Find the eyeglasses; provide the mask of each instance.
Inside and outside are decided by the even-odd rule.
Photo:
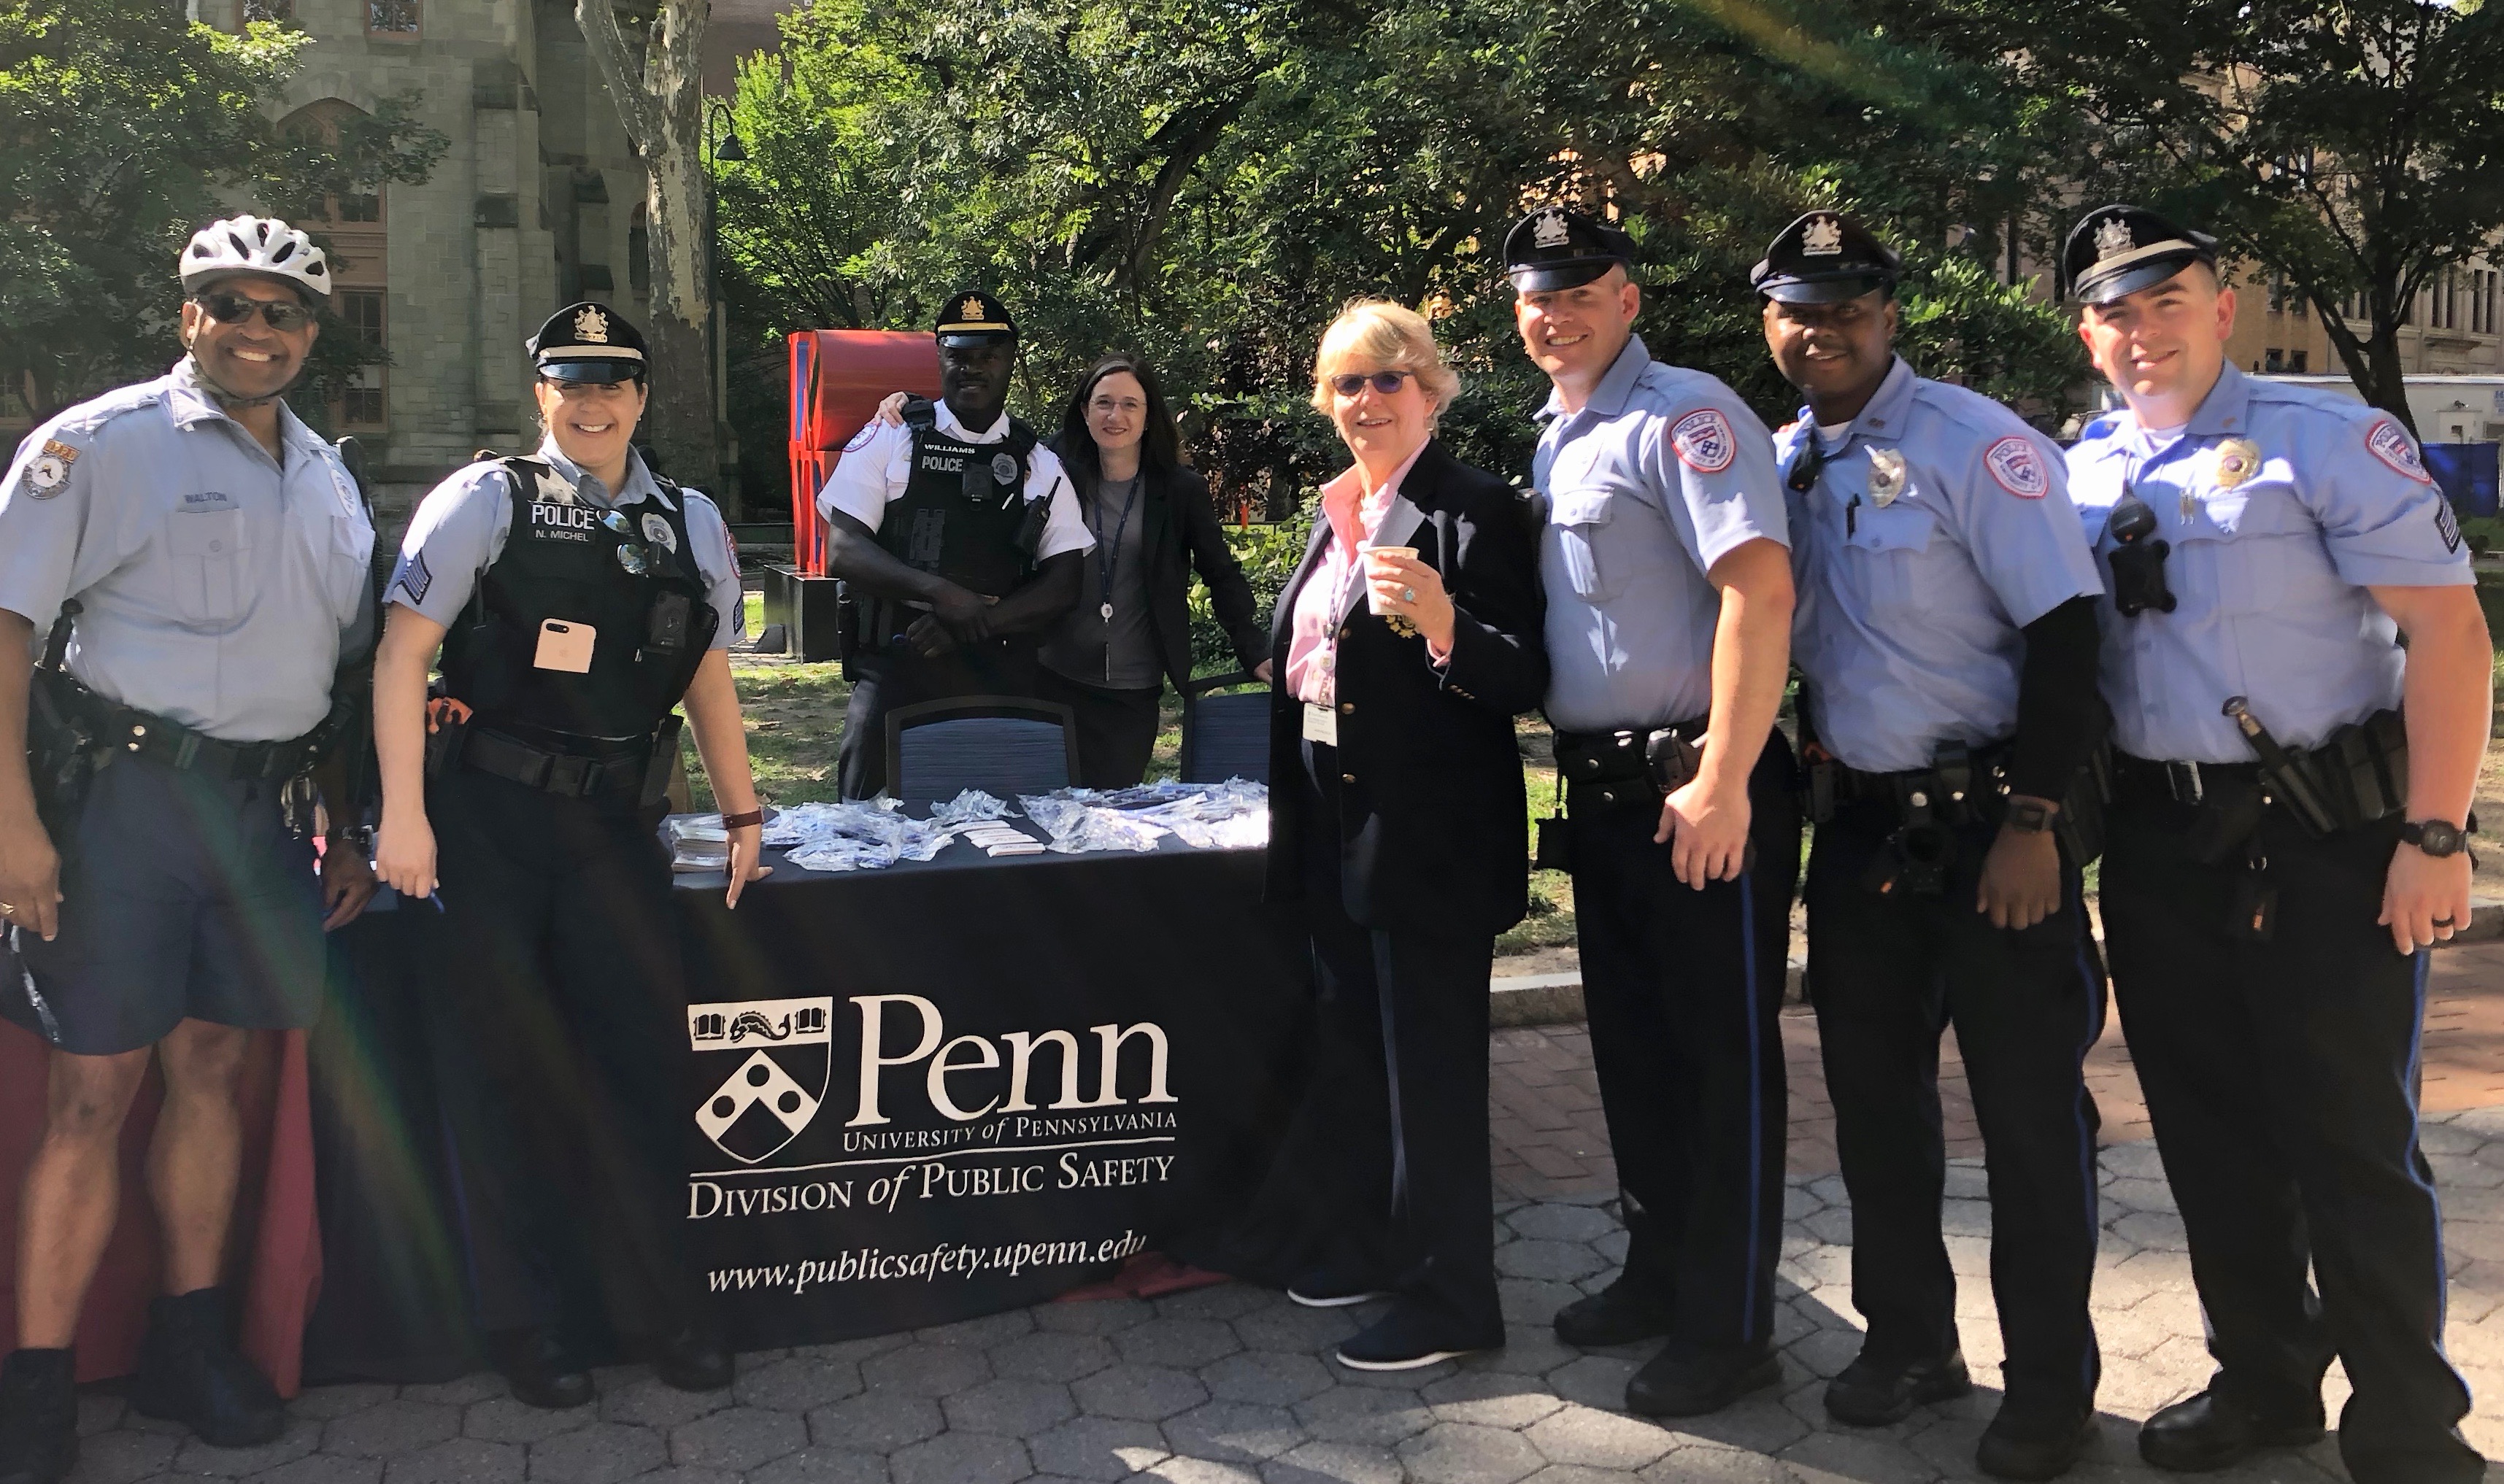
[[[556,390],[561,398],[568,401],[584,401],[630,394],[636,384],[632,381],[605,382],[585,382],[562,381],[552,378],[540,377],[543,384]]]
[[[1416,374],[1410,370],[1389,369],[1369,374],[1357,373],[1342,373],[1329,377],[1329,385],[1338,396],[1351,398],[1358,396],[1370,384],[1377,394],[1388,396],[1397,394],[1404,381]]]
[[[295,332],[312,323],[317,318],[313,310],[297,300],[258,300],[239,293],[219,293],[196,295],[193,299],[212,320],[226,325],[248,323],[257,310],[270,328],[283,332]]]

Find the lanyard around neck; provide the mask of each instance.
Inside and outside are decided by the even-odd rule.
[[[1087,517],[1091,532],[1096,536],[1099,576],[1099,614],[1108,625],[1114,614],[1113,583],[1119,561],[1118,544],[1126,530],[1145,476],[1143,467],[1132,479],[1118,522],[1110,538],[1106,538],[1097,524],[1104,479],[1098,474],[1096,498],[1089,500]]]

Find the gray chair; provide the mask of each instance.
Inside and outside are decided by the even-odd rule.
[[[1184,687],[1184,708],[1180,752],[1180,780],[1188,782],[1222,782],[1234,777],[1264,783],[1269,782],[1271,699],[1269,686],[1250,673],[1240,671],[1188,682]],[[1254,685],[1259,689],[1221,695],[1212,692],[1238,685]]]
[[[920,703],[893,709],[887,718],[887,789],[905,805],[943,802],[971,787],[1007,800],[1019,794],[1039,794],[1069,785],[1079,774],[1072,711],[1065,705],[1034,699],[1001,696],[968,696]]]

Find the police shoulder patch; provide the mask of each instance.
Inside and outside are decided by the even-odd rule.
[[[847,453],[855,452],[867,446],[875,437],[881,425],[881,420],[873,415],[843,447],[842,452]]]
[[[2396,421],[2386,417],[2378,420],[2366,436],[2367,447],[2376,457],[2398,472],[2421,483],[2432,483],[2432,478],[2424,466],[2417,445]]]
[[[1681,461],[1700,473],[1718,473],[1727,468],[1735,458],[1737,442],[1727,418],[1718,409],[1706,408],[1688,414],[1674,425],[1671,433],[1672,446]]]
[[[433,578],[420,551],[408,551],[402,553],[390,587],[407,592],[414,602],[423,604]]]
[[[2042,499],[2048,494],[2050,486],[2049,474],[2038,451],[2030,439],[2022,435],[2012,434],[1998,439],[1985,450],[1984,463],[1994,479],[2011,494],[2029,500]]]

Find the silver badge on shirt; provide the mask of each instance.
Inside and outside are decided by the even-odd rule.
[[[674,554],[678,550],[677,535],[665,518],[656,513],[646,512],[642,516],[641,527],[643,535],[648,542]]]
[[[1903,491],[1907,482],[1907,467],[1905,459],[1899,449],[1883,446],[1872,446],[1868,453],[1870,471],[1870,492],[1873,503],[1882,508],[1891,504]]]
[[[1004,451],[993,455],[990,466],[993,478],[997,483],[1005,485],[1015,481],[1018,467],[1016,460]]]

